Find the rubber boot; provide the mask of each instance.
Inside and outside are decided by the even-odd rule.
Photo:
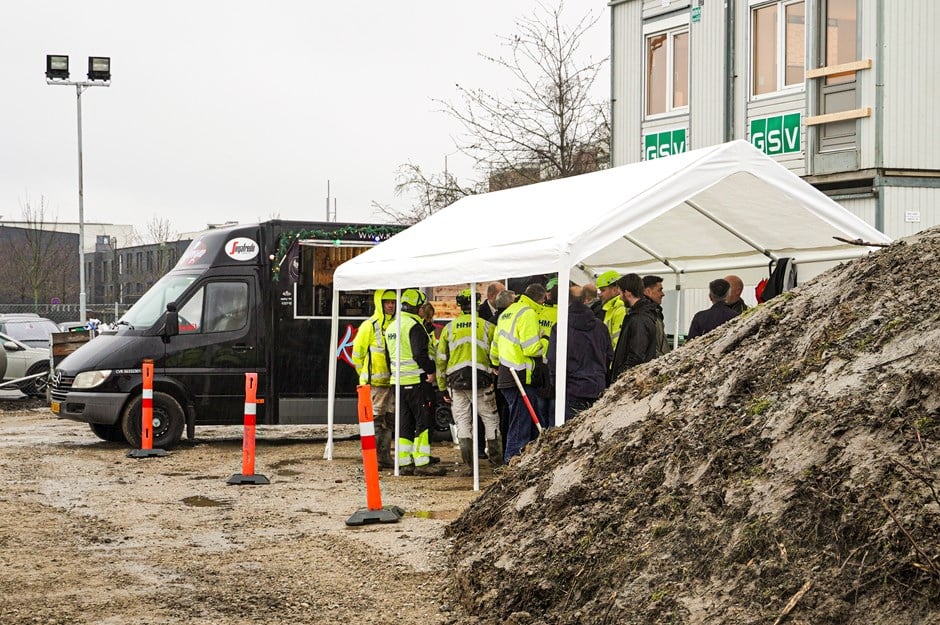
[[[394,464],[391,459],[391,445],[393,433],[384,427],[378,431],[376,435],[376,449],[379,469],[390,469],[394,468]]]
[[[503,463],[503,449],[498,438],[494,439],[488,439],[486,442],[487,455],[492,466],[501,466]]]
[[[463,464],[457,472],[459,476],[464,477],[472,476],[473,472],[473,441],[469,438],[462,438],[458,440]]]

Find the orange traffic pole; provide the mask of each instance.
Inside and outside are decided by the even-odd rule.
[[[386,523],[399,521],[405,512],[395,505],[383,509],[380,488],[373,411],[373,406],[371,400],[371,385],[357,386],[359,427],[365,479],[367,507],[359,510],[350,517],[345,523],[350,526],[381,522]]]
[[[255,444],[257,404],[261,403],[256,399],[258,373],[246,373],[244,413],[244,424],[242,454],[242,473],[231,476],[226,483],[233,484],[247,484],[262,485],[271,483],[264,475],[255,475],[254,471],[255,459]]]
[[[143,383],[142,396],[142,415],[141,438],[141,448],[144,450],[151,450],[153,441],[153,361],[148,359],[143,361],[142,370]]]
[[[161,456],[166,454],[164,449],[153,449],[153,387],[154,367],[152,359],[145,359],[142,364],[142,386],[141,409],[141,448],[128,453],[128,457],[140,458]]]

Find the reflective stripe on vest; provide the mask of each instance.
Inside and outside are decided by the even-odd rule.
[[[416,317],[409,313],[403,313],[401,320],[401,327],[402,337],[409,337],[408,340],[399,340],[397,333],[398,320],[393,320],[386,331],[386,347],[389,351],[392,369],[391,374],[391,381],[401,385],[409,385],[421,383],[421,374],[425,373],[414,359],[410,339],[411,328],[419,324]],[[396,357],[401,359],[396,372]]]

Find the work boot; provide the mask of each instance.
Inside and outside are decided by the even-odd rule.
[[[425,465],[414,467],[414,476],[442,476],[446,474],[445,468],[438,465],[425,464]]]
[[[473,441],[469,438],[462,438],[458,440],[463,465],[473,466]]]
[[[376,449],[379,469],[390,469],[394,468],[394,464],[391,459],[391,445],[393,433],[383,428],[376,433]]]
[[[463,464],[461,466],[457,471],[457,475],[463,477],[468,477],[473,475],[473,443],[472,439],[467,438],[458,439]]]
[[[502,446],[498,438],[493,439],[488,439],[486,442],[487,455],[492,466],[499,466],[503,464],[503,453]]]
[[[415,466],[412,464],[399,467],[399,476],[411,476],[415,475]]]

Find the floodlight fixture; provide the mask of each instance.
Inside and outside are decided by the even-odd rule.
[[[90,56],[88,59],[88,72],[87,76],[89,81],[110,81],[111,76],[110,67],[110,57],[100,57]]]
[[[68,80],[69,76],[69,57],[66,55],[57,55],[47,54],[46,73],[46,77],[50,80],[57,79]]]

